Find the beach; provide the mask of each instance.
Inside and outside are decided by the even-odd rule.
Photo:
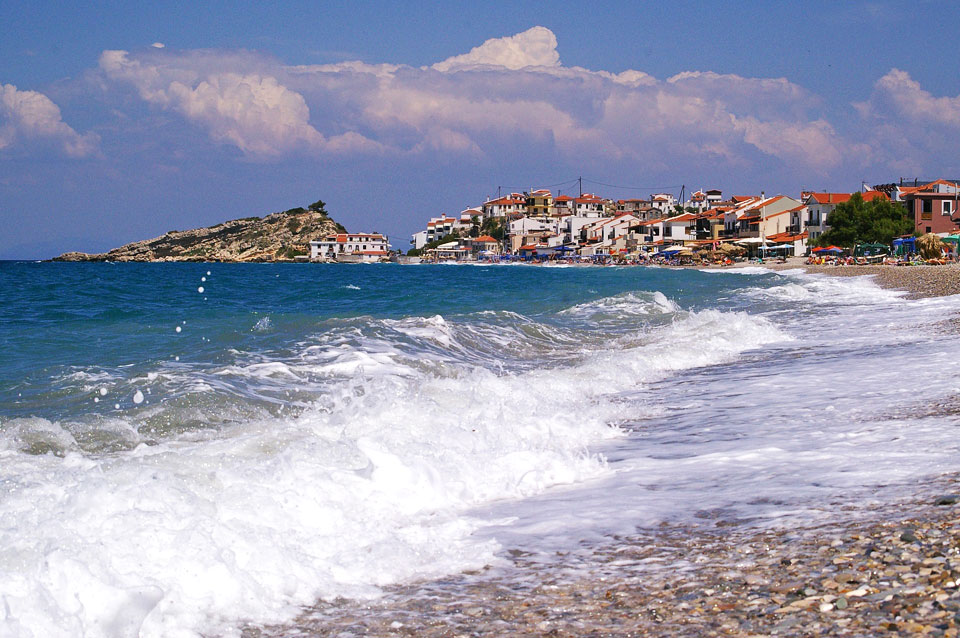
[[[842,266],[806,264],[804,258],[791,258],[787,264],[765,263],[766,268],[776,271],[801,268],[808,272],[844,277],[873,275],[877,284],[884,288],[907,291],[908,298],[933,297],[960,294],[960,266],[954,264],[938,266],[916,266],[862,265]]]
[[[8,488],[0,502],[0,558],[19,569],[0,573],[2,624],[24,636],[99,635],[89,627],[124,626],[113,635],[377,636],[544,635],[873,635],[879,627],[947,632],[954,616],[957,532],[957,394],[950,377],[930,383],[956,359],[960,338],[952,325],[960,299],[941,297],[913,301],[864,279],[755,268],[565,268],[370,265],[13,263],[0,266],[1,336],[10,346],[0,365],[0,476]]]
[[[704,515],[696,525],[662,525],[641,535],[612,537],[607,543],[588,544],[546,565],[518,551],[509,553],[510,564],[435,581],[387,589],[385,597],[370,604],[344,600],[316,605],[290,626],[246,629],[245,636],[632,636],[851,636],[898,635],[957,636],[960,622],[960,488],[957,475],[950,474],[915,483],[912,497],[822,504],[839,509],[828,523],[782,529],[761,529],[734,517]],[[922,267],[866,266],[809,266],[797,259],[787,264],[764,265],[771,270],[803,269],[807,272],[844,277],[872,275],[880,287],[906,291],[908,299],[960,294],[960,269],[956,266]],[[945,403],[929,407],[933,412],[953,418],[959,406]]]
[[[608,544],[569,554],[547,568],[514,555],[514,569],[494,569],[415,586],[389,589],[385,598],[369,605],[343,601],[319,605],[303,615],[294,627],[246,630],[247,638],[274,636],[695,636],[861,636],[910,634],[955,637],[960,626],[960,509],[955,476],[917,486],[915,499],[881,507],[854,507],[845,512],[845,522],[786,530],[751,530],[734,521],[718,521],[695,528],[666,526],[641,536],[614,539]]]

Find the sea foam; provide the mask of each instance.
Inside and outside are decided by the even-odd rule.
[[[21,636],[154,636],[237,635],[241,622],[278,622],[321,597],[376,595],[380,586],[416,578],[428,578],[496,562],[499,543],[475,532],[492,521],[469,513],[484,504],[532,496],[558,485],[579,483],[611,474],[605,460],[593,447],[624,435],[620,427],[643,407],[617,398],[676,372],[733,360],[743,351],[789,338],[770,321],[740,312],[684,311],[660,293],[641,293],[580,304],[550,320],[500,312],[478,314],[452,321],[441,316],[354,320],[303,342],[298,350],[283,356],[263,354],[206,371],[170,364],[154,377],[196,398],[237,392],[239,403],[294,390],[314,393],[293,414],[247,407],[224,421],[222,402],[142,406],[139,418],[188,418],[221,425],[202,430],[177,430],[113,452],[91,454],[70,443],[68,430],[53,422],[1,428],[0,478],[7,491],[0,510],[2,624]],[[27,432],[48,433],[57,454],[25,454]],[[610,331],[606,339],[591,338],[600,315]]]

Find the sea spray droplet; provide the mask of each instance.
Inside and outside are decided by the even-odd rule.
[[[99,390],[100,395],[103,396],[107,395],[108,391],[107,388],[103,387],[102,386]]]
[[[201,282],[205,282],[206,281],[206,277],[204,276],[205,277],[201,277]]]
[[[183,330],[182,329],[180,326],[177,326],[175,329],[176,332],[179,333]]]
[[[180,360],[179,356],[175,356],[175,361],[179,361]]]
[[[115,409],[120,409],[120,404],[118,403],[114,405]]]
[[[210,271],[206,271],[206,275],[209,276],[211,275],[211,272]]]
[[[99,397],[94,397],[94,403],[99,403],[100,400]]]
[[[204,292],[204,288],[205,287],[201,286],[199,287],[198,288],[198,293],[202,293]]]
[[[143,393],[139,390],[137,390],[133,396],[133,401],[135,404],[139,404],[143,402],[144,401],[144,397]]]

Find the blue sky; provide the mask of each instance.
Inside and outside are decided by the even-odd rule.
[[[387,232],[398,249],[431,217],[478,204],[499,187],[536,188],[584,175],[591,190],[612,197],[638,196],[663,187],[723,188],[726,193],[797,193],[802,188],[840,190],[907,177],[960,177],[960,58],[956,46],[960,5],[948,2],[750,2],[446,3],[402,6],[398,3],[286,3],[283,7],[221,2],[191,8],[171,3],[104,3],[66,8],[57,2],[0,2],[0,193],[0,258],[45,258],[67,250],[97,251],[160,234],[325,200],[333,216],[352,230]]]

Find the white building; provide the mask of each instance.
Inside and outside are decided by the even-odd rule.
[[[427,229],[416,233],[412,237],[411,243],[416,250],[420,250],[430,241]]]
[[[665,214],[673,211],[676,204],[676,199],[672,194],[666,193],[659,193],[652,196],[652,206],[660,210],[662,214]]]
[[[390,245],[386,236],[378,233],[369,234],[361,233],[354,234],[348,233],[338,233],[340,234],[329,235],[322,240],[315,240],[310,242],[310,256],[311,260],[330,261],[378,261],[385,260],[388,256]]]
[[[508,215],[523,214],[526,212],[527,206],[526,196],[520,193],[512,193],[508,196],[502,197],[496,199],[488,200],[482,205],[482,213],[484,220],[494,217],[503,217]]]

